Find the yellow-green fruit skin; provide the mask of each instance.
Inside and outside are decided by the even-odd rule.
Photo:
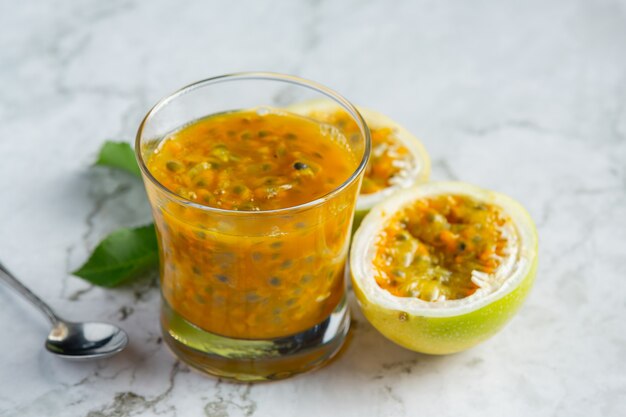
[[[470,348],[488,339],[500,330],[512,318],[522,305],[532,286],[535,278],[537,266],[536,256],[526,276],[515,289],[500,299],[477,310],[459,316],[443,317],[433,317],[413,316],[401,311],[384,309],[374,304],[369,303],[353,277],[353,288],[365,316],[372,325],[386,337],[396,343],[408,349],[427,354],[440,355],[456,353]]]

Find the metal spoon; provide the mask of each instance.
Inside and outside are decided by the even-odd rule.
[[[53,327],[47,338],[45,346],[48,351],[60,356],[71,359],[95,359],[109,357],[123,350],[128,342],[128,336],[123,330],[112,324],[94,322],[80,323],[67,322],[63,320],[45,303],[27,288],[0,263],[0,277],[47,316]]]

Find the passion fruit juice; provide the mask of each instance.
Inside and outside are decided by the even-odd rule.
[[[330,194],[348,180],[359,164],[344,137],[337,128],[300,116],[267,108],[213,115],[196,121],[169,135],[147,159],[147,169],[161,185],[182,198],[178,201],[168,201],[148,187],[159,235],[162,268],[161,275],[162,292],[166,302],[175,313],[202,330],[225,337],[243,339],[271,339],[296,334],[317,325],[330,315],[344,296],[344,270],[348,240],[359,182],[348,185],[351,189],[329,199]],[[283,208],[301,207],[285,212]]]

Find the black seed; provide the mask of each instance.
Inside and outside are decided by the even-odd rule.
[[[198,266],[193,265],[192,268],[193,273],[197,275],[201,275],[202,271],[201,270]]]
[[[300,162],[295,162],[293,165],[294,169],[299,170],[303,170],[308,168],[308,165],[304,163]]]
[[[263,258],[263,254],[259,252],[253,252],[252,255],[252,259],[255,261],[259,261]]]
[[[321,153],[317,152],[313,152],[315,153],[313,155],[319,159],[324,159]]]
[[[271,133],[270,132],[262,130],[258,132],[258,136],[262,138],[267,136]]]
[[[281,269],[286,269],[290,268],[293,264],[292,260],[286,260],[280,265]]]
[[[465,250],[467,246],[466,246],[465,242],[461,242],[458,244],[458,248],[460,251],[464,251]]]
[[[309,274],[306,274],[301,277],[300,282],[304,284],[310,282],[313,278],[313,276]]]
[[[226,275],[218,274],[214,277],[219,281],[223,283],[227,283],[229,280],[227,276]]]
[[[285,138],[289,140],[293,140],[297,139],[297,135],[296,135],[292,133],[286,133],[284,136]]]
[[[269,281],[270,285],[275,286],[279,286],[281,283],[281,279],[277,277],[271,277]]]
[[[275,242],[271,243],[270,247],[275,248],[279,248],[284,244],[280,241]]]

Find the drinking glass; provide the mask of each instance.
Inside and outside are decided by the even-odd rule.
[[[349,312],[346,304],[345,267],[356,200],[370,150],[369,130],[354,106],[334,91],[313,82],[291,76],[271,73],[238,73],[211,78],[187,86],[160,101],[147,113],[138,130],[135,150],[153,212],[160,251],[161,324],[164,340],[177,357],[197,369],[216,376],[244,381],[256,381],[280,379],[320,366],[334,356],[342,346],[350,325]],[[160,184],[147,168],[146,162],[164,139],[179,129],[209,115],[240,110],[269,108],[289,111],[289,106],[310,100],[326,100],[348,115],[360,132],[346,139],[347,148],[358,163],[352,175],[342,184],[325,195],[297,206],[262,211],[237,211],[205,206],[184,198]]]

